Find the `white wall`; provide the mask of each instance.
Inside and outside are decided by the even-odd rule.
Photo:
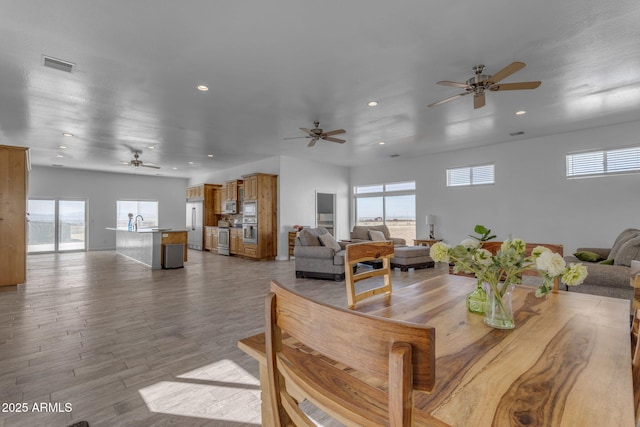
[[[482,224],[492,229],[501,241],[511,234],[533,243],[558,243],[564,245],[566,255],[581,246],[610,247],[620,231],[628,227],[640,228],[640,174],[567,180],[565,176],[565,154],[576,151],[639,145],[640,121],[618,125],[525,140],[404,160],[400,158],[385,163],[384,168],[370,166],[351,168],[351,185],[358,185],[411,180],[416,179],[417,236],[422,238],[428,235],[425,219],[426,214],[435,214],[437,221],[435,228],[436,236],[450,243],[458,243],[468,235],[476,224]],[[446,188],[445,169],[453,167],[495,162],[496,185],[468,188]]]
[[[279,175],[280,171],[280,159],[277,155],[260,161],[245,164],[222,170],[214,170],[203,174],[195,178],[190,180],[189,185],[208,184],[223,184],[227,181],[242,179],[242,176],[253,173],[262,173]]]
[[[116,200],[157,200],[159,204],[159,226],[174,229],[185,229],[185,189],[187,185],[186,179],[99,172],[73,169],[34,166],[29,175],[29,187],[28,198],[60,198],[85,199],[87,203],[87,250],[96,250],[115,249],[115,233],[104,229],[106,227],[114,227],[116,223]]]
[[[316,225],[315,209],[316,199],[316,192],[336,193],[336,239],[348,239],[350,227],[349,223],[350,201],[349,168],[331,165],[324,163],[282,156],[280,163],[280,202],[279,206],[280,216],[278,247],[278,259],[288,259],[288,233],[293,225],[307,225],[312,227]]]

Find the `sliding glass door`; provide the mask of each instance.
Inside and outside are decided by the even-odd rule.
[[[86,249],[86,200],[64,200],[28,199],[28,206],[28,249],[28,253],[49,252],[78,251]]]

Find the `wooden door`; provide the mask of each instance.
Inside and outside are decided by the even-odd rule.
[[[27,148],[21,147],[0,146],[0,286],[20,284],[26,282],[26,218],[27,196]]]

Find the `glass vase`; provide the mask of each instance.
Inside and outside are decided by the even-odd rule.
[[[515,323],[512,305],[512,296],[515,285],[513,284],[507,284],[502,296],[500,293],[496,293],[492,286],[488,284],[487,287],[487,301],[485,307],[485,312],[484,323],[494,328],[503,329],[511,329],[515,328]],[[498,285],[498,289],[502,286]]]
[[[480,314],[485,314],[485,307],[487,296],[481,281],[478,281],[476,289],[467,295],[466,300],[466,305],[469,312]]]

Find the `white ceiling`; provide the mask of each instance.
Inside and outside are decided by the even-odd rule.
[[[268,1],[156,0],[0,0],[0,144],[30,146],[32,164],[120,172],[189,177],[276,155],[309,158],[346,166],[390,161],[391,154],[400,158],[545,135],[640,119],[640,3],[636,0],[574,0],[526,2],[451,0]],[[462,90],[435,84],[440,80],[467,81],[476,64],[486,64],[485,74],[493,74],[515,60],[528,66],[502,82],[541,80],[543,85],[532,91],[488,92],[486,107],[474,111],[471,95],[430,109],[425,106]],[[311,128],[316,119],[325,130],[346,128],[345,145],[322,141],[308,149],[306,139],[283,140],[303,134],[299,127]],[[43,54],[76,64],[72,74],[42,66]],[[130,147],[142,151],[141,160],[162,166],[160,170],[120,165],[131,158]],[[207,93],[195,89],[200,83],[211,88]],[[376,108],[366,106],[371,99],[380,102]],[[517,110],[527,110],[527,115],[515,116]],[[521,130],[525,135],[509,136]]]

